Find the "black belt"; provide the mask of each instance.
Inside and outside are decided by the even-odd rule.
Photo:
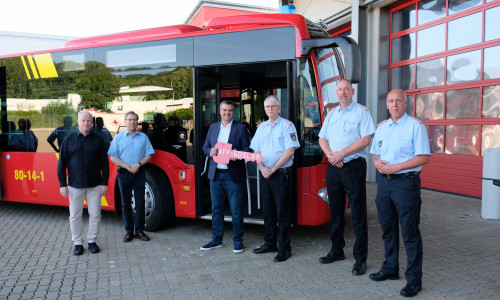
[[[291,167],[287,167],[285,168],[281,168],[277,171],[279,172],[288,173],[290,171]]]
[[[390,179],[395,179],[409,177],[420,174],[420,171],[412,171],[414,172],[410,172],[398,174],[387,174],[379,173],[380,176],[389,178]]]
[[[225,173],[229,171],[228,169],[217,169],[216,171],[219,173]]]

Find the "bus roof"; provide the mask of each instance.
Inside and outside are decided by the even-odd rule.
[[[80,38],[69,41],[65,44],[64,48],[22,53],[3,55],[0,58],[11,57],[33,54],[71,50],[85,48],[131,43],[174,38],[178,37],[220,33],[237,31],[254,30],[264,28],[284,26],[294,26],[298,31],[297,36],[304,39],[310,38],[308,24],[303,16],[295,14],[256,14],[252,15],[243,15],[211,18],[203,28],[191,25],[177,25],[138,30],[97,36]]]

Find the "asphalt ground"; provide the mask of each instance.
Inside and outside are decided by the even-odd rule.
[[[98,244],[102,251],[98,254],[89,254],[86,242],[84,255],[74,257],[68,218],[68,208],[4,202],[0,202],[0,281],[0,299],[385,299],[397,297],[406,283],[404,276],[406,257],[403,244],[400,253],[400,280],[376,282],[370,280],[368,274],[379,271],[384,251],[375,205],[376,184],[367,183],[368,196],[369,248],[367,274],[357,277],[350,274],[353,264],[352,249],[354,238],[350,220],[350,210],[346,211],[346,260],[327,265],[318,264],[319,257],[326,255],[330,248],[330,225],[294,228],[292,235],[292,257],[284,263],[274,263],[272,253],[254,255],[251,250],[263,243],[264,227],[257,225],[245,225],[245,251],[240,254],[233,254],[231,223],[225,223],[225,240],[222,248],[202,252],[199,248],[211,239],[211,222],[206,220],[179,219],[174,226],[159,232],[148,233],[152,240],[146,243],[136,239],[129,243],[122,243],[124,232],[121,217],[111,212],[103,212]],[[500,220],[486,220],[481,218],[481,200],[426,190],[422,190],[421,230],[424,250],[423,287],[417,299],[500,299]],[[85,226],[88,219],[85,211]]]

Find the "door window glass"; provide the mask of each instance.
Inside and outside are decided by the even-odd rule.
[[[435,93],[420,94],[415,96],[417,100],[416,107],[416,115],[419,119],[424,120],[438,120],[443,119],[443,92],[433,92]]]

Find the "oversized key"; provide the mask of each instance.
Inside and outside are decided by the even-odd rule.
[[[246,152],[244,151],[232,150],[232,144],[220,142],[217,142],[214,148],[218,149],[218,154],[213,157],[214,162],[228,164],[231,158],[242,159],[246,161],[255,161],[258,163],[262,161],[263,159],[262,155],[254,153]]]

